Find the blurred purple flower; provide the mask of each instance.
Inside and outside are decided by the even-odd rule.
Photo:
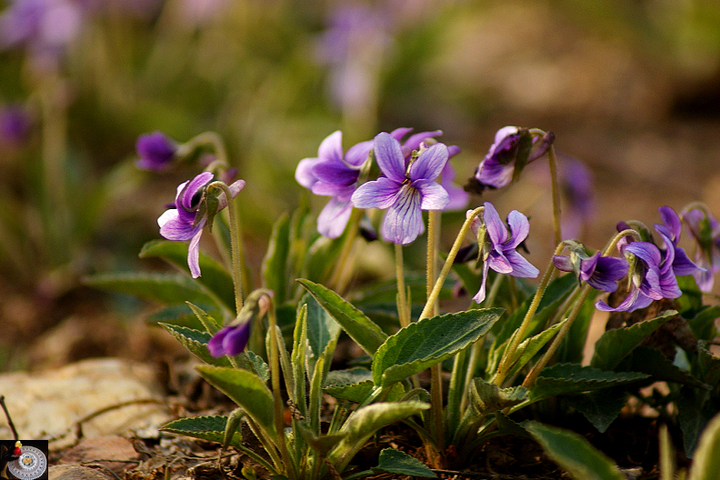
[[[16,146],[22,143],[27,137],[29,133],[31,125],[31,121],[27,113],[22,107],[14,106],[6,106],[0,109],[0,144],[11,146]]]
[[[412,242],[424,231],[421,210],[442,210],[449,202],[449,195],[442,186],[434,181],[440,174],[448,159],[448,148],[443,144],[437,143],[421,151],[414,161],[408,161],[399,142],[393,135],[383,132],[376,136],[374,142],[374,151],[377,162],[384,176],[361,185],[352,196],[351,201],[357,208],[372,208],[387,209],[382,228],[382,235],[388,241],[398,244],[407,244]]]
[[[206,208],[201,208],[204,200],[205,188],[213,181],[214,175],[209,172],[203,172],[191,180],[185,182],[178,186],[174,206],[163,213],[158,219],[161,236],[171,241],[183,241],[190,240],[188,255],[188,264],[192,277],[197,279],[201,274],[199,263],[199,244],[203,230],[208,220],[210,214],[215,212],[208,212]],[[245,180],[238,180],[228,186],[233,198],[245,187]],[[217,211],[221,210],[227,206],[227,200],[223,192],[218,197]]]
[[[342,134],[339,130],[324,139],[318,150],[318,157],[303,159],[298,165],[295,173],[295,177],[298,183],[318,195],[324,195],[332,197],[318,217],[318,231],[323,235],[330,238],[336,238],[340,236],[346,227],[352,208],[350,200],[352,195],[355,190],[361,167],[367,158],[372,147],[372,141],[362,142],[353,146],[344,155],[342,148]]]
[[[136,166],[140,169],[159,172],[168,169],[171,165],[174,159],[178,147],[177,143],[162,133],[157,131],[149,134],[144,134],[139,137],[136,143],[136,149],[140,157],[136,162]]]
[[[251,330],[251,322],[247,321],[236,325],[231,324],[223,328],[214,335],[208,342],[207,347],[211,355],[216,358],[226,355],[236,355],[244,351],[250,338]]]
[[[563,238],[579,238],[594,213],[594,197],[593,186],[594,182],[592,172],[580,161],[565,155],[561,155],[558,165],[559,181],[561,190],[566,198],[563,207]]]
[[[536,278],[540,271],[515,250],[526,239],[529,233],[529,222],[526,216],[515,210],[511,211],[507,218],[507,222],[510,232],[500,218],[498,212],[491,203],[485,201],[482,222],[478,216],[473,220],[471,227],[476,237],[481,233],[481,228],[484,223],[485,233],[484,238],[479,239],[482,243],[482,250],[481,255],[483,262],[483,270],[481,287],[473,299],[479,305],[485,298],[486,285],[489,268],[499,273],[521,278]]]
[[[624,259],[611,257],[601,256],[601,252],[596,252],[593,256],[588,256],[581,251],[577,251],[568,256],[562,255],[557,255],[553,256],[553,263],[557,269],[567,272],[574,272],[580,282],[585,282],[596,289],[608,292],[614,292],[617,288],[617,282],[626,276],[628,272],[628,262]]]
[[[554,136],[550,131],[543,137],[533,136],[525,129],[513,126],[505,126],[496,133],[494,142],[489,151],[476,169],[475,174],[466,188],[480,193],[487,188],[495,189],[507,186],[520,171],[516,172],[516,166],[521,169],[526,165],[539,158],[549,149],[554,140]]]
[[[14,48],[18,46],[25,46],[40,66],[53,65],[57,58],[72,40],[76,38],[81,28],[83,13],[80,7],[75,2],[67,0],[13,0],[0,17],[0,49]]]
[[[714,284],[714,276],[720,269],[720,223],[705,209],[694,206],[684,210],[681,214],[696,242],[695,261],[701,270],[696,271],[693,275],[701,291],[706,292],[711,292]]]

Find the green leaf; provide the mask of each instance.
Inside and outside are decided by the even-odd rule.
[[[194,280],[205,288],[207,292],[221,302],[227,310],[234,311],[235,306],[233,281],[231,275],[222,264],[201,253],[199,259],[199,263],[202,275]],[[140,258],[152,258],[161,257],[189,274],[189,268],[187,264],[188,245],[183,242],[160,240],[153,240],[145,244],[139,254]]]
[[[591,366],[603,370],[612,370],[616,368],[625,357],[641,343],[645,338],[678,313],[671,310],[665,312],[653,319],[637,323],[628,327],[619,328],[606,331],[598,340],[595,345],[594,353],[590,363]]]
[[[585,300],[578,314],[561,343],[557,352],[556,359],[557,363],[580,363],[583,359],[585,346],[592,319],[596,311],[595,304],[598,290],[592,289]]]
[[[542,370],[530,389],[530,400],[535,401],[553,396],[579,393],[624,385],[648,378],[646,374],[635,372],[616,372],[604,371],[591,367],[578,364],[557,364]]]
[[[674,382],[688,385],[699,388],[710,389],[710,387],[688,373],[682,370],[655,348],[647,347],[640,345],[632,352],[629,366],[629,370],[648,374],[656,381]]]
[[[197,417],[190,417],[172,421],[160,427],[160,430],[174,434],[183,435],[208,441],[216,442],[222,444],[224,440],[228,416],[199,416]],[[242,436],[240,431],[236,431],[230,439],[230,445],[239,447],[242,443]]]
[[[204,326],[188,306],[187,304],[177,304],[164,307],[153,313],[145,319],[148,324],[157,326],[161,323],[164,323],[179,326],[187,327],[199,330],[204,330]],[[205,305],[201,308],[205,311],[216,307],[209,305]],[[218,314],[220,311],[212,312]]]
[[[347,464],[375,432],[381,428],[419,413],[431,407],[428,403],[414,401],[406,402],[386,402],[373,404],[362,407],[354,412],[348,419],[339,432],[347,435],[329,454],[328,458],[341,472]]]
[[[230,366],[229,360],[225,356],[218,358],[213,358],[207,348],[207,344],[213,336],[208,333],[185,327],[161,323],[160,325],[164,328],[174,337],[187,349],[201,360],[211,365],[222,366]]]
[[[385,341],[387,336],[381,329],[359,310],[332,291],[320,285],[305,279],[297,280],[340,325],[347,334],[370,355],[374,355],[376,351]]]
[[[388,473],[389,474],[409,476],[419,478],[438,478],[437,475],[424,464],[417,459],[399,450],[391,448],[381,450],[378,461],[378,466],[370,468],[374,474]]]
[[[716,480],[720,470],[720,414],[713,417],[701,435],[698,446],[693,459],[693,463],[688,480]]]
[[[625,478],[611,459],[596,449],[583,437],[573,432],[544,425],[534,421],[529,421],[522,424],[543,448],[550,458],[569,473],[575,480],[625,480]]]
[[[715,320],[720,317],[720,305],[714,305],[701,311],[693,318],[687,322],[696,338],[702,340],[711,341],[716,337],[717,331],[715,324]]]
[[[515,356],[515,360],[507,374],[507,378],[512,378],[543,348],[545,344],[553,338],[556,333],[565,323],[567,319],[549,328],[530,338],[525,339],[518,347]]]
[[[693,454],[701,433],[709,421],[718,411],[712,404],[708,405],[709,392],[695,388],[684,386],[680,390],[676,403],[678,410],[677,420],[683,434],[683,441],[685,453],[688,458],[692,458]]]
[[[188,301],[197,304],[217,304],[216,300],[202,290],[198,283],[185,276],[178,274],[148,273],[106,273],[83,278],[83,283],[92,287],[108,291],[116,292],[134,296],[151,301],[155,301],[165,304],[183,304]]]
[[[342,399],[357,403],[362,403],[372,391],[374,387],[371,372],[364,368],[356,367],[345,370],[333,370],[328,373],[323,390],[326,393],[338,399]],[[401,398],[405,392],[404,387],[400,382],[392,387],[386,397],[386,401],[395,401]]]
[[[372,365],[373,381],[376,386],[387,387],[448,358],[478,340],[482,335],[486,334],[503,313],[502,309],[493,308],[491,309],[479,309],[433,317],[415,322],[400,330],[394,335],[388,338],[383,345],[378,348]]]
[[[496,412],[519,404],[528,399],[528,389],[522,386],[519,386],[501,389],[499,386],[488,382],[480,378],[474,378],[469,387],[470,396],[469,394],[470,405],[477,415],[484,415],[488,413]]]
[[[610,388],[578,395],[571,395],[564,398],[568,405],[583,414],[590,423],[601,433],[605,432],[610,425],[617,417],[626,403],[629,394],[623,387]]]
[[[278,305],[284,303],[287,297],[288,259],[290,248],[290,218],[287,213],[283,213],[274,224],[268,246],[267,252],[262,262],[261,271],[263,282],[263,287],[272,290],[275,295],[275,301]]]
[[[549,318],[557,309],[566,297],[578,284],[575,274],[567,274],[552,281],[548,286],[528,327],[526,338],[540,333],[545,329],[545,325]],[[488,373],[494,373],[497,369],[498,363],[510,339],[520,326],[534,298],[530,297],[526,300],[503,321],[499,332],[497,332],[489,353],[490,360],[487,367]]]
[[[276,437],[273,408],[273,396],[263,380],[251,371],[221,367],[200,365],[195,367],[204,379],[231,398],[238,406],[242,407],[246,414],[268,433],[272,439]]]
[[[323,308],[313,296],[306,294],[301,302],[307,305],[307,340],[312,354],[316,359],[323,353],[327,345],[338,338],[340,331],[340,327],[330,314]]]
[[[221,325],[210,315],[201,308],[187,301],[187,304],[200,322],[204,328],[204,330],[213,335],[221,329]]]

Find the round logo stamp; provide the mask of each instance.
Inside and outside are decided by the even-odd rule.
[[[18,459],[8,463],[8,471],[18,479],[25,480],[33,480],[38,478],[44,474],[47,467],[47,459],[44,453],[38,448],[31,446],[23,446],[21,449],[21,454]]]

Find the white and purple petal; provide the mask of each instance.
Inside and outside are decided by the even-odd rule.
[[[417,159],[410,165],[408,178],[412,181],[423,179],[434,180],[440,175],[448,160],[448,149],[444,144],[438,143],[430,147],[419,155]]]
[[[374,147],[375,157],[379,167],[385,176],[399,183],[405,182],[406,176],[406,166],[405,159],[400,144],[396,139],[386,132],[382,132],[375,137],[374,142]]]
[[[382,226],[382,233],[384,238],[388,241],[398,244],[408,244],[415,240],[424,230],[424,226],[420,207],[421,199],[420,192],[406,184],[399,192],[396,200],[387,211]]]
[[[398,183],[387,177],[381,177],[376,180],[365,183],[359,187],[352,195],[351,200],[354,206],[358,208],[373,208],[386,209],[395,203],[403,184]]]

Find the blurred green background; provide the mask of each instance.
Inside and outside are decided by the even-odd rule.
[[[300,159],[315,156],[322,138],[342,128],[345,147],[398,127],[445,131],[440,140],[464,149],[453,161],[461,184],[470,176],[492,142],[495,130],[509,124],[555,131],[557,151],[583,161],[594,175],[594,205],[577,234],[593,248],[601,248],[619,220],[635,218],[650,224],[659,220],[657,208],[667,204],[679,210],[689,201],[704,200],[720,216],[720,4],[715,0],[511,0],[507,1],[417,0],[352,1],[264,0],[19,0],[0,2],[0,330],[0,371],[56,361],[51,333],[70,318],[87,328],[107,317],[133,318],[145,306],[82,287],[83,275],[113,270],[150,269],[160,266],[136,257],[142,244],[158,237],[156,219],[174,197],[175,187],[198,172],[190,168],[163,175],[140,172],[134,166],[136,138],[157,129],[182,142],[209,129],[225,138],[232,162],[248,185],[240,196],[251,265],[257,273],[273,221],[307,197],[319,209],[325,199],[311,197],[294,180],[294,169]],[[503,216],[515,208],[531,216],[530,260],[542,270],[552,249],[549,186],[546,163],[536,162],[517,186],[471,199],[474,206],[491,199]],[[93,354],[80,342],[76,356]],[[105,353],[122,351],[122,340]]]

